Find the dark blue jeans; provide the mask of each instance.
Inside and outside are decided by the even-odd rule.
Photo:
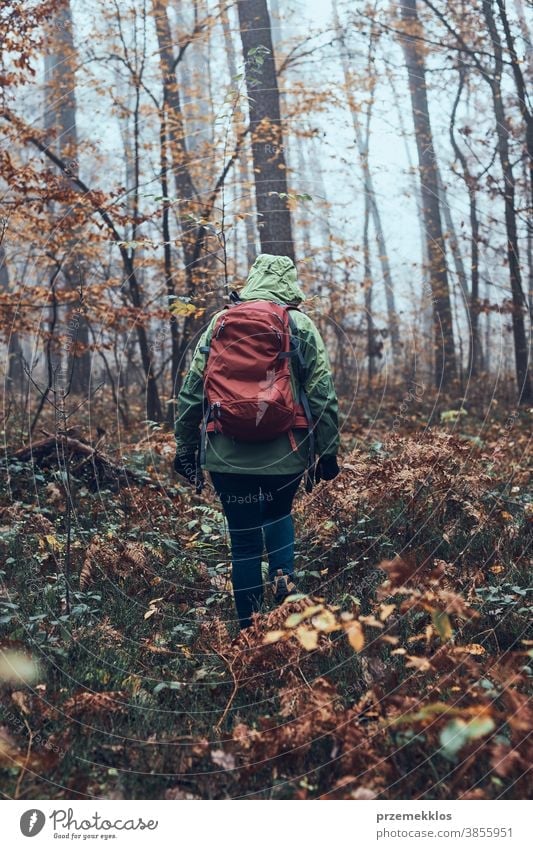
[[[292,575],[294,570],[294,530],[291,512],[293,500],[303,475],[251,475],[211,472],[211,478],[226,517],[230,534],[232,561],[232,580],[235,603],[241,628],[251,624],[251,613],[259,609],[263,598],[261,562],[265,545],[268,555],[270,580],[281,570],[285,574]]]

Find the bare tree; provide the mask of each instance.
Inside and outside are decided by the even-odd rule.
[[[385,66],[388,87],[394,103],[399,131],[404,144],[405,156],[408,165],[407,174],[410,195],[414,199],[416,206],[417,228],[420,246],[422,282],[421,291],[417,293],[410,277],[409,282],[413,302],[420,302],[420,306],[415,311],[417,330],[416,339],[421,335],[426,355],[426,361],[424,365],[425,379],[430,381],[434,372],[434,353],[432,341],[434,335],[432,298],[428,297],[429,285],[427,243],[423,212],[423,205],[420,182],[416,177],[416,170],[409,141],[404,118],[404,108],[395,83],[394,74],[386,61]]]
[[[421,189],[429,265],[429,275],[433,298],[434,335],[435,345],[435,380],[437,386],[448,387],[456,376],[456,362],[451,304],[443,234],[439,203],[439,182],[429,112],[424,55],[420,48],[422,26],[418,16],[416,0],[400,0],[400,8],[403,25],[400,37],[407,67],[421,183]]]
[[[200,265],[206,230],[201,220],[201,200],[191,174],[180,88],[177,77],[177,68],[190,44],[195,32],[202,26],[197,23],[192,35],[174,50],[168,15],[168,0],[152,0],[159,50],[163,88],[163,102],[160,110],[161,130],[162,185],[164,196],[168,196],[168,182],[167,171],[171,168],[173,173],[176,195],[179,201],[177,207],[179,232],[183,256],[187,296],[192,299],[199,296],[203,283]],[[172,396],[176,397],[181,385],[183,360],[195,331],[194,313],[184,316],[179,335],[176,315],[171,317],[172,363]],[[163,233],[165,245],[165,274],[169,298],[174,296],[174,285],[171,265],[169,215],[168,203],[164,202],[163,213]],[[168,414],[169,422],[173,417],[173,410],[170,404]]]
[[[515,366],[519,404],[530,404],[533,400],[533,390],[529,357],[529,348],[525,328],[524,313],[528,307],[523,292],[519,253],[516,200],[516,183],[511,157],[508,121],[502,93],[502,80],[504,68],[503,45],[494,14],[493,0],[481,0],[482,21],[484,20],[493,53],[493,66],[489,69],[479,57],[477,51],[468,44],[461,32],[453,27],[447,14],[437,8],[432,0],[422,0],[434,14],[454,40],[455,49],[467,56],[490,89],[493,103],[497,149],[503,180],[503,194],[507,243],[506,249],[512,302],[512,325],[514,344]],[[517,91],[521,91],[516,65],[511,51],[511,64]],[[524,110],[528,111],[525,90],[519,104],[526,124],[526,135],[528,126]],[[505,7],[503,3],[499,8],[505,18]],[[484,50],[484,56],[491,54]]]
[[[238,74],[236,52],[228,16],[230,10],[225,10],[222,14],[222,22],[227,62],[232,84],[236,87]],[[244,218],[246,239],[246,254],[248,268],[254,262],[257,253],[256,242],[256,220],[254,204],[250,210],[250,204],[247,199]],[[238,163],[239,187],[241,192],[248,193],[248,189],[252,184],[252,176],[250,172],[247,150],[243,149],[240,154]],[[236,120],[236,110],[234,110],[234,120]],[[240,130],[237,124],[236,131]]]
[[[504,33],[507,48],[510,59],[512,72],[517,94],[518,104],[525,126],[525,150],[526,160],[529,171],[529,182],[531,207],[533,211],[533,110],[531,106],[531,100],[522,69],[522,65],[516,52],[515,41],[509,23],[506,7],[505,0],[496,0]]]
[[[245,73],[248,96],[257,211],[261,248],[263,252],[294,257],[294,248],[288,198],[285,157],[281,122],[279,93],[269,14],[266,0],[238,0],[238,7],[242,46],[245,62]]]
[[[513,306],[512,321],[514,339],[515,359],[519,403],[530,404],[533,400],[533,394],[529,358],[529,349],[525,329],[524,315],[526,304],[523,292],[519,253],[515,195],[515,177],[510,157],[508,125],[502,94],[503,50],[493,11],[492,0],[483,0],[482,8],[494,52],[494,65],[493,72],[489,77],[495,117],[498,151],[504,184],[503,188],[507,239],[507,255]]]
[[[69,172],[74,175],[79,173],[78,152],[78,138],[76,120],[76,83],[74,66],[76,58],[70,0],[63,0],[49,25],[47,43],[48,49],[45,55],[45,100],[44,125],[50,140],[50,145],[60,158],[68,162]],[[61,209],[54,226],[62,230],[71,230],[66,243],[67,256],[62,265],[62,273],[67,285],[74,290],[83,290],[84,283],[85,265],[81,248],[82,237],[73,224],[67,209]],[[82,303],[76,314],[76,326],[75,357],[71,385],[71,392],[85,394],[89,391],[91,367],[91,356],[89,348],[89,331]]]
[[[342,48],[340,54],[347,97],[360,163],[363,174],[363,182],[365,197],[373,223],[379,255],[384,285],[392,352],[394,358],[397,362],[401,353],[400,338],[394,291],[394,286],[386,240],[382,224],[378,201],[369,160],[369,136],[364,138],[359,115],[354,104],[352,88],[353,87],[343,29],[340,22],[336,0],[333,0],[332,6],[333,10],[334,26]],[[371,64],[373,60],[373,48],[375,35],[373,29],[369,39],[367,76],[372,86],[369,96],[369,102],[368,109],[370,109],[375,87],[375,77],[371,73]]]
[[[8,390],[14,391],[22,397],[25,384],[25,377],[23,368],[22,353],[22,348],[18,333],[12,329],[8,329],[7,352],[8,358],[6,380]],[[4,236],[4,232],[0,231],[0,292],[4,293],[9,291],[9,273],[5,249],[3,242]]]
[[[450,125],[450,139],[456,157],[460,165],[463,179],[468,193],[469,201],[470,235],[470,289],[468,305],[469,329],[469,349],[468,372],[473,378],[478,375],[482,362],[481,338],[479,328],[479,249],[480,235],[477,202],[478,181],[475,175],[470,170],[467,158],[457,140],[455,130],[457,111],[465,81],[465,68],[461,62],[459,72],[459,83],[451,114]]]

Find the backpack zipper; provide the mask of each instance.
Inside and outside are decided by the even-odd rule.
[[[225,324],[225,319],[223,319],[218,329],[216,335],[217,340],[224,328]]]
[[[274,332],[278,340],[278,342],[281,348],[282,342],[282,336],[280,332],[275,328],[271,325],[270,324],[270,329]]]

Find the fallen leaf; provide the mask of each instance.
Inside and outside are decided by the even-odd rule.
[[[396,606],[395,604],[380,604],[380,612],[379,617],[382,622],[386,621],[386,620],[392,613],[395,610]]]
[[[286,638],[288,636],[286,631],[282,630],[274,630],[267,633],[263,639],[263,644],[266,645],[275,643],[282,639]]]
[[[359,621],[355,620],[348,625],[345,629],[348,637],[348,640],[351,646],[356,652],[360,652],[363,648],[365,643],[364,633],[361,625]]]
[[[331,611],[325,609],[311,619],[313,627],[320,631],[326,632],[328,633],[338,629],[339,627],[335,618]]]
[[[14,691],[11,695],[12,700],[22,713],[26,715],[30,715],[31,711],[29,704],[29,694],[25,692],[21,691]]]
[[[448,641],[453,635],[453,631],[449,617],[445,612],[435,610],[432,614],[432,622],[435,629],[439,635],[440,639],[444,642]]]
[[[307,650],[310,651],[316,649],[318,645],[318,633],[314,630],[309,629],[302,626],[299,626],[296,630],[296,636],[301,645]]]
[[[481,645],[476,643],[468,644],[462,646],[458,646],[456,650],[461,652],[461,650],[473,655],[482,655],[486,653],[486,649]]]
[[[430,663],[428,659],[423,657],[413,656],[407,655],[407,661],[406,666],[414,668],[419,671],[424,672],[428,671],[432,668]]]
[[[324,609],[321,604],[307,607],[304,611],[289,615],[285,622],[285,628],[294,628],[306,619],[310,618]]]
[[[225,770],[231,770],[235,769],[236,765],[235,757],[230,753],[228,753],[221,749],[211,751],[211,759],[215,765],[220,767]]]

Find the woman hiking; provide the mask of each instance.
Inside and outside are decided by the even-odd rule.
[[[339,442],[337,401],[324,342],[312,320],[297,308],[305,298],[297,283],[296,267],[290,257],[259,254],[239,295],[232,293],[230,306],[214,315],[199,341],[178,398],[175,432],[177,446],[174,469],[199,491],[203,486],[202,468],[208,471],[227,520],[231,544],[233,593],[241,629],[250,626],[252,613],[259,610],[263,599],[261,560],[266,545],[272,591],[277,604],[296,591],[294,580],[294,531],[291,511],[294,497],[304,474],[308,492],[316,481],[333,479],[339,472],[337,457]]]

